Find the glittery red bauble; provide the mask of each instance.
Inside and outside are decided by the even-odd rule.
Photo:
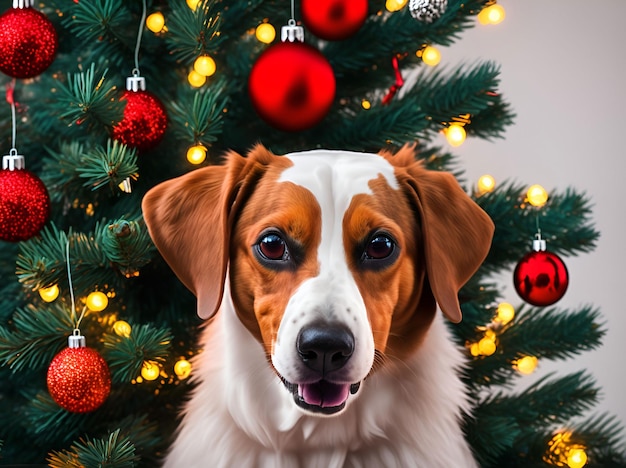
[[[328,40],[343,40],[355,34],[360,28],[366,20],[368,11],[368,0],[302,0],[301,5],[302,20],[307,29],[320,38]]]
[[[281,42],[271,46],[259,56],[251,71],[248,82],[250,98],[258,114],[270,124],[279,129],[287,131],[300,131],[311,127],[320,122],[328,112],[334,99],[336,86],[334,74],[331,66],[322,54],[314,48],[301,42]]]
[[[140,150],[147,150],[156,146],[161,140],[167,128],[167,116],[165,108],[158,98],[151,93],[143,90],[135,91],[126,90],[120,100],[126,101],[126,105],[124,109],[123,119],[113,127],[113,138],[128,146],[134,147]]]
[[[514,273],[514,285],[517,292],[526,302],[536,306],[546,306],[551,305],[558,301],[565,293],[567,289],[569,281],[568,271],[563,261],[554,253],[547,251],[532,251],[525,255],[516,266]]]
[[[50,201],[47,189],[41,180],[33,173],[24,169],[17,169],[13,170],[5,169],[0,171],[0,240],[12,242],[24,241],[38,234],[48,220],[50,212]]]
[[[0,15],[0,71],[14,78],[29,78],[39,75],[49,67],[55,58],[58,45],[58,39],[57,34],[52,24],[45,15],[30,7],[28,8],[12,8]]]
[[[96,350],[86,347],[73,348],[67,347],[54,357],[48,368],[47,381],[49,393],[57,404],[68,411],[76,413],[84,413],[94,411],[102,405],[109,395],[111,386],[111,377],[107,363]]]

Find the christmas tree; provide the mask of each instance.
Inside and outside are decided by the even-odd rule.
[[[140,205],[144,193],[157,183],[207,164],[218,164],[226,149],[244,153],[259,141],[277,154],[315,148],[373,151],[418,142],[419,156],[430,169],[452,171],[497,224],[489,258],[460,294],[464,322],[450,326],[469,363],[464,379],[475,410],[465,420],[466,434],[482,466],[625,466],[620,425],[609,415],[580,416],[596,404],[600,392],[587,372],[550,376],[523,390],[512,390],[520,372],[530,372],[537,359],[561,360],[598,347],[605,332],[599,310],[589,306],[565,311],[554,304],[566,289],[567,272],[536,273],[532,260],[548,251],[553,265],[574,254],[592,252],[599,235],[593,225],[589,197],[572,188],[537,201],[521,182],[509,182],[494,188],[469,186],[453,153],[431,143],[443,131],[454,142],[455,131],[473,138],[499,138],[514,120],[513,110],[501,93],[498,65],[488,61],[446,69],[427,65],[434,47],[460,41],[463,31],[497,7],[492,0],[460,1],[363,2],[361,10],[352,2],[337,24],[315,14],[305,0],[295,3],[254,0],[249,2],[203,1],[43,0],[34,7],[0,2],[4,13],[0,19],[0,84],[7,90],[5,112],[0,112],[0,140],[8,156],[0,180],[0,266],[0,464],[47,463],[51,466],[155,466],[168,447],[189,383],[201,320],[195,314],[195,298],[178,281],[156,251],[143,224]],[[515,309],[503,303],[493,274],[514,269],[527,269],[517,284],[527,303]],[[562,281],[556,295],[539,299],[527,287],[557,278]],[[285,85],[292,92],[289,107],[273,114],[272,91]],[[292,36],[281,42],[280,27],[304,20],[305,45]],[[304,67],[313,83],[292,78],[293,67]],[[547,251],[542,250],[540,236],[547,241]]]

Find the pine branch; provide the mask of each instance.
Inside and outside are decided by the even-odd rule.
[[[135,453],[135,447],[127,437],[120,436],[120,430],[118,429],[110,434],[107,439],[82,439],[72,445],[69,451],[57,452],[53,452],[48,461],[51,468],[82,467],[100,467],[123,468],[133,468],[140,459]]]
[[[138,175],[137,154],[135,149],[122,144],[115,140],[108,139],[106,150],[101,147],[96,147],[84,154],[80,165],[76,167],[76,173],[80,178],[84,179],[83,185],[87,187],[91,187],[91,190],[97,190],[103,187],[108,186],[113,193],[118,193],[118,185],[127,178],[131,178],[136,179]]]

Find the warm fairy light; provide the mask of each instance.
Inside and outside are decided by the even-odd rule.
[[[131,333],[131,327],[129,323],[120,319],[113,324],[113,329],[115,333],[119,336],[124,337],[129,337]]]
[[[543,206],[547,202],[548,198],[548,193],[541,185],[535,184],[530,187],[526,193],[526,197],[529,203],[534,206],[539,207]]]
[[[47,288],[41,288],[38,290],[41,297],[45,302],[53,302],[59,295],[59,290],[58,285],[55,284]]]
[[[211,76],[215,73],[216,69],[216,64],[213,58],[207,55],[202,55],[197,58],[194,63],[193,67],[195,72],[206,77]]]
[[[200,164],[205,161],[207,153],[207,149],[203,145],[195,145],[191,147],[187,150],[187,160],[192,164]]]
[[[188,75],[188,81],[191,86],[195,87],[199,87],[203,86],[206,82],[206,76],[200,74],[194,70],[191,70]]]
[[[191,371],[191,364],[187,359],[181,358],[174,366],[174,371],[180,379],[186,379],[190,375]]]
[[[157,362],[153,361],[144,361],[142,367],[141,371],[141,375],[145,380],[150,381],[156,380],[160,374],[160,368]]]
[[[149,30],[155,33],[158,33],[162,31],[165,24],[165,20],[163,14],[160,12],[156,12],[149,15],[146,19],[146,25]]]
[[[361,102],[361,105],[363,109],[368,110],[371,108],[371,103],[369,100],[365,99],[364,98]]]
[[[494,177],[488,174],[484,174],[479,178],[477,184],[478,192],[481,196],[486,193],[492,192],[495,188],[496,183]]]
[[[481,355],[490,356],[495,353],[496,349],[496,345],[495,340],[490,337],[484,336],[478,343],[478,349]]]
[[[499,304],[497,310],[497,314],[495,320],[501,324],[505,325],[513,319],[515,315],[515,311],[513,306],[509,303],[504,302]]]
[[[434,66],[440,63],[441,59],[441,55],[438,49],[432,46],[426,46],[422,52],[421,57],[424,63],[430,66]]]
[[[580,448],[575,448],[570,450],[567,456],[567,466],[570,468],[583,468],[587,463],[588,458],[586,453],[584,449]]]
[[[195,11],[197,7],[201,0],[186,0],[186,2],[188,6],[190,9]]]
[[[466,132],[462,125],[456,124],[450,124],[445,131],[445,135],[447,140],[450,145],[456,147],[461,145],[465,141],[466,137]]]
[[[273,25],[269,23],[262,23],[256,28],[255,33],[257,40],[263,43],[269,44],[274,41],[275,37],[276,37],[276,33],[275,29]]]
[[[515,367],[520,374],[528,375],[533,373],[537,366],[538,362],[537,357],[533,356],[526,356],[519,359],[515,363]]]
[[[104,310],[108,305],[108,300],[107,296],[103,293],[99,291],[94,291],[88,295],[86,301],[86,305],[88,309],[94,312],[100,312]]]
[[[504,9],[501,5],[495,4],[485,8],[478,14],[477,18],[480,24],[487,25],[489,24],[496,25],[502,22],[505,18],[506,14]]]
[[[406,4],[408,0],[386,0],[386,9],[391,12],[395,12],[398,11],[403,8]]]

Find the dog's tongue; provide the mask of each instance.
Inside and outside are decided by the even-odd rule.
[[[348,398],[350,386],[349,384],[342,384],[329,382],[325,380],[318,381],[320,382],[299,385],[299,393],[306,404],[324,407],[334,407],[343,404]]]

